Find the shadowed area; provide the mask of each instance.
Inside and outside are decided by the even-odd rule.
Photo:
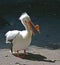
[[[54,60],[55,61],[50,60],[46,59],[48,58],[42,55],[38,54],[36,54],[28,53],[28,54],[24,56],[24,54],[20,53],[20,58],[28,60],[37,61],[41,61],[54,63],[56,61]],[[13,55],[17,57],[17,54],[13,54]]]
[[[0,30],[8,26],[10,26],[10,23],[2,17],[0,15]]]

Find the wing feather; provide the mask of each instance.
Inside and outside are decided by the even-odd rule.
[[[18,30],[12,30],[14,31],[9,31],[5,34],[6,38],[6,43],[11,43],[10,39],[11,40],[13,40],[19,32]]]

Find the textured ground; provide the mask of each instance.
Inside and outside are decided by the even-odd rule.
[[[26,58],[19,58],[11,54],[9,49],[0,49],[0,65],[60,65],[60,49],[55,50],[51,50],[47,49],[34,46],[30,46],[27,50],[28,54],[24,57]],[[23,53],[23,51],[19,52],[21,53]],[[20,55],[22,56],[23,54]]]

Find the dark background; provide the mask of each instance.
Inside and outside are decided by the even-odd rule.
[[[19,30],[23,30],[24,28],[20,21],[19,20],[20,15],[25,12],[27,12],[30,16],[32,20],[35,24],[39,24],[41,29],[41,33],[39,35],[36,31],[36,35],[34,37],[33,35],[32,43],[30,44],[35,45],[36,45],[40,47],[45,47],[51,49],[56,49],[60,48],[60,0],[0,0],[0,48],[4,48],[8,46],[5,44],[5,33],[10,30],[16,29]]]

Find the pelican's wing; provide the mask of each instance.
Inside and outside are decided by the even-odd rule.
[[[19,32],[18,30],[12,30],[14,31],[9,31],[5,34],[6,38],[6,43],[11,43],[11,40],[13,40]]]

